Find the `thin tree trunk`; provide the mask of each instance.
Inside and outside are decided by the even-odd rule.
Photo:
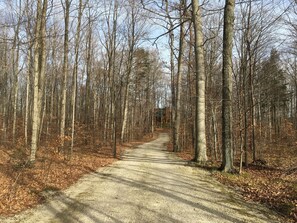
[[[23,1],[19,1],[19,6],[18,4],[19,10],[19,15],[17,25],[15,30],[14,37],[12,52],[13,66],[13,131],[12,129],[13,144],[15,144],[16,140],[16,130],[17,114],[18,94],[18,84],[19,64],[19,57],[20,49],[18,41],[19,41],[19,32],[21,20],[21,12],[22,8],[21,7],[21,2]]]
[[[75,39],[75,58],[73,74],[72,85],[72,95],[71,99],[72,103],[72,108],[71,135],[71,146],[70,151],[69,158],[71,161],[72,156],[74,143],[75,125],[76,106],[76,102],[77,82],[78,67],[79,51],[80,36],[81,26],[81,21],[83,9],[82,0],[79,1],[78,18],[78,22]]]
[[[130,88],[129,90],[130,84],[134,57],[136,45],[137,44],[139,40],[139,35],[142,33],[136,32],[140,30],[136,30],[139,21],[138,18],[138,12],[136,2],[138,2],[134,0],[134,1],[129,2],[130,10],[128,32],[128,52],[127,71],[126,82],[124,102],[124,115],[122,125],[121,139],[122,143],[125,139],[125,137],[127,130],[127,122],[129,113],[128,112],[128,108],[130,96]]]
[[[65,132],[66,112],[66,103],[67,91],[66,84],[67,86],[68,68],[68,61],[69,41],[69,22],[70,6],[71,2],[69,0],[65,0],[65,5],[63,5],[64,13],[64,24],[65,28],[64,37],[64,48],[63,67],[63,77],[62,92],[61,111],[60,131],[60,135],[61,145],[62,149],[64,146],[65,136]]]
[[[174,152],[179,152],[181,151],[180,138],[180,134],[181,114],[181,94],[182,74],[182,64],[183,60],[182,60],[184,48],[184,21],[184,17],[183,19],[185,12],[186,4],[185,0],[181,0],[180,5],[181,9],[180,10],[180,24],[181,22],[180,29],[179,48],[177,73],[176,94],[176,106],[175,115],[174,128],[174,132],[175,136],[174,137],[173,147]]]
[[[175,76],[174,53],[174,34],[173,29],[174,25],[172,19],[170,15],[169,9],[169,5],[168,0],[165,0],[166,8],[166,12],[169,24],[168,30],[170,30],[169,32],[169,36],[170,56],[170,66],[171,86],[171,104],[172,108],[171,115],[171,127],[173,131],[172,132],[172,139],[173,143],[176,142],[175,137],[176,136],[175,129],[175,123],[176,117],[175,119],[176,109],[176,101],[175,82]]]
[[[91,93],[92,89],[91,85],[92,75],[92,40],[93,36],[92,25],[92,20],[91,15],[89,15],[88,20],[88,29],[86,45],[86,85],[85,104],[84,124],[88,125],[87,126],[88,131],[90,127],[91,109],[91,101],[92,95]]]
[[[42,133],[43,128],[44,120],[46,113],[47,102],[47,98],[45,95],[44,99],[44,102],[41,102],[41,109],[40,107],[41,115],[40,123],[39,134],[39,140],[40,140]],[[44,96],[46,91],[46,89],[44,89],[43,94]]]
[[[214,157],[217,162],[218,158],[217,155],[218,139],[218,132],[217,127],[216,112],[215,105],[212,105],[212,110],[211,108],[212,114],[212,119],[211,117],[212,123],[213,139],[213,141]]]
[[[255,136],[255,122],[254,118],[255,114],[254,97],[253,75],[253,59],[255,60],[251,47],[251,20],[252,2],[251,0],[249,1],[248,10],[248,16],[247,21],[248,19],[246,35],[247,52],[249,67],[248,65],[249,83],[249,97],[248,95],[249,101],[250,123],[251,131],[249,135],[250,135],[250,149],[253,153],[253,162],[257,161],[256,160]]]
[[[50,94],[49,105],[50,103],[49,110],[49,114],[48,127],[46,133],[47,138],[51,133],[50,132],[50,127],[51,127],[53,123],[53,119],[55,112],[55,96],[57,77],[58,73],[57,68],[57,64],[56,66],[57,60],[57,33],[58,35],[57,31],[56,26],[54,26],[53,31],[54,32],[53,35],[54,36],[53,41],[51,45],[52,49],[51,58],[52,62],[51,66],[52,65],[50,90]],[[56,123],[54,124],[56,124],[60,123],[56,121]]]
[[[111,71],[112,69],[111,76],[112,74],[111,81],[111,108],[111,113],[112,121],[111,119],[112,127],[112,137],[113,143],[112,145],[113,157],[116,158],[117,152],[116,146],[117,140],[117,133],[116,135],[117,128],[117,124],[116,119],[117,121],[116,112],[116,96],[115,79],[116,69],[115,71],[116,65],[115,67],[116,52],[117,30],[118,2],[119,1],[115,0],[114,5],[113,21],[112,38],[112,45],[111,49],[112,53],[112,58]]]
[[[5,86],[4,90],[3,99],[3,113],[2,134],[2,141],[5,142],[7,141],[7,127],[8,117],[7,112],[8,108],[8,86]],[[7,41],[5,40],[6,38],[4,40],[4,61],[3,61],[5,69],[4,70],[4,83],[7,83],[8,77],[7,66],[8,68],[8,59],[7,55],[8,49]],[[5,28],[5,32],[6,34],[6,30]]]
[[[26,146],[28,143],[28,130],[29,112],[29,103],[30,85],[30,79],[31,71],[32,55],[32,51],[31,46],[28,51],[28,61],[27,65],[28,67],[26,81],[27,81],[26,86],[26,94],[25,111],[25,119],[24,124],[25,140]]]
[[[127,126],[128,113],[129,99],[129,85],[130,87],[129,82],[126,86],[125,93],[124,110],[124,116],[122,125],[121,138],[121,142],[123,143],[125,139],[125,135]],[[128,82],[128,78],[127,76],[127,80]]]

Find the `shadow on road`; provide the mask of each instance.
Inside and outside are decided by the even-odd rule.
[[[258,205],[246,203],[240,197],[209,177],[205,171],[185,165],[186,163],[164,150],[164,144],[168,139],[168,135],[162,133],[157,140],[143,145],[123,155],[123,159],[111,166],[90,174],[83,178],[77,185],[66,192],[59,192],[58,196],[48,202],[38,210],[34,211],[21,222],[33,223],[38,222],[53,222],[71,223],[114,222],[118,223],[125,222],[232,222],[236,223],[253,222],[277,222],[266,209]],[[43,216],[47,220],[40,220]],[[41,214],[35,213],[41,210]]]

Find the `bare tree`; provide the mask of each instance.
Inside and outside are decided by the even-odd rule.
[[[223,153],[222,160],[222,164],[221,168],[224,172],[228,172],[232,171],[233,167],[232,141],[232,48],[234,19],[234,15],[235,1],[233,0],[225,0],[224,19],[224,23],[223,46],[223,69],[222,73],[223,89],[222,96],[223,94],[222,101],[222,155]]]
[[[64,47],[63,68],[63,78],[62,91],[61,112],[60,130],[60,134],[61,146],[64,147],[65,135],[65,131],[66,111],[66,105],[67,87],[66,89],[67,82],[68,72],[69,42],[69,20],[70,12],[71,0],[66,0],[64,1],[66,2],[62,3],[64,12],[64,39]]]
[[[199,6],[199,1],[192,0],[192,16],[194,27],[194,32],[195,40],[194,44],[195,58],[195,65],[196,87],[196,103],[195,101],[196,106],[195,135],[195,161],[204,164],[207,160],[206,136],[205,115],[206,115],[205,110],[205,79],[204,55],[203,44],[202,22],[201,19],[201,9]]]
[[[31,111],[30,106],[30,90],[31,82],[32,78],[29,78],[32,76],[33,70],[33,55],[32,26],[32,19],[30,16],[32,10],[31,9],[30,1],[28,0],[26,2],[25,10],[25,14],[27,18],[27,23],[25,28],[27,37],[29,43],[28,47],[27,62],[27,69],[26,86],[26,90],[25,109],[24,130],[25,142],[26,146],[28,143],[28,131],[29,119]]]
[[[123,117],[121,133],[121,143],[127,139],[126,135],[127,135],[128,116],[130,97],[131,77],[133,73],[133,64],[135,51],[141,39],[145,34],[146,30],[146,26],[145,24],[146,20],[143,16],[143,14],[140,9],[140,5],[134,0],[130,0],[128,5],[126,6],[128,14],[127,21],[127,27],[126,34],[128,50],[127,54],[127,58],[124,85],[124,90]]]
[[[30,162],[33,163],[35,162],[37,148],[38,146],[38,139],[40,127],[41,111],[42,99],[43,93],[45,72],[46,58],[46,18],[47,4],[47,0],[38,0],[37,4],[36,17],[35,33],[34,52],[34,99],[33,103],[32,126],[32,136],[31,145]]]
[[[168,38],[168,42],[170,49],[170,68],[171,88],[171,109],[172,107],[171,116],[171,126],[173,130],[172,133],[172,135],[173,145],[176,141],[175,137],[176,137],[175,129],[174,125],[175,127],[176,116],[175,118],[176,112],[176,99],[175,80],[175,65],[174,56],[175,58],[174,51],[174,25],[172,17],[170,14],[169,5],[170,7],[168,0],[165,0],[165,9],[166,17],[168,20],[168,25],[167,29],[169,30],[168,33],[169,37]]]
[[[14,144],[16,140],[16,132],[17,114],[18,94],[19,85],[18,87],[19,64],[20,48],[19,40],[20,24],[21,26],[22,6],[21,1],[19,1],[17,6],[19,9],[18,14],[17,23],[14,30],[14,34],[12,50],[13,70],[13,130],[12,128],[13,144]]]
[[[184,29],[184,23],[186,11],[186,2],[185,0],[181,0],[180,3],[180,28],[179,47],[178,56],[177,73],[176,94],[176,104],[174,126],[174,130],[173,131],[175,136],[172,138],[174,139],[173,144],[174,148],[172,149],[176,152],[182,151],[181,150],[180,139],[180,135],[181,115],[181,98],[182,70],[184,47],[185,32]]]
[[[71,131],[71,139],[70,158],[71,159],[73,151],[74,142],[75,126],[76,105],[77,85],[78,64],[79,56],[79,46],[81,37],[81,24],[82,16],[85,5],[84,3],[83,5],[83,0],[79,0],[78,16],[77,21],[77,27],[75,37],[75,50],[74,54],[75,54],[73,74],[72,83],[72,94],[71,98],[72,108],[72,112]]]
[[[1,88],[2,110],[3,119],[2,124],[2,141],[6,143],[7,142],[7,138],[8,118],[8,103],[9,99],[8,76],[8,50],[8,40],[7,42],[8,36],[7,29],[4,29],[2,34],[4,39],[3,43],[1,45],[3,51],[1,63],[1,70],[3,74],[1,78]]]

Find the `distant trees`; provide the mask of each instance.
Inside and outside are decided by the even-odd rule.
[[[160,24],[165,28],[163,35],[167,35],[170,60],[169,70],[171,78],[172,137],[173,150],[178,151],[191,147],[196,154],[194,159],[199,162],[197,158],[199,151],[206,151],[204,157],[209,156],[210,160],[222,160],[222,169],[227,172],[231,171],[233,167],[233,159],[237,163],[246,165],[250,162],[256,163],[263,158],[261,152],[263,146],[270,142],[271,136],[281,131],[281,120],[288,119],[288,80],[281,64],[277,62],[278,69],[274,68],[274,72],[264,71],[274,52],[275,33],[282,19],[293,5],[288,2],[280,2],[283,9],[275,10],[275,2],[251,1],[240,2],[235,6],[235,1],[225,1],[224,26],[222,17],[224,5],[219,2],[202,2],[192,1],[187,7],[182,18],[180,13],[183,1],[176,3],[168,1],[142,1],[143,7],[154,14],[158,18],[165,18],[165,24]],[[199,18],[198,14],[193,12],[200,9],[201,21],[199,37],[200,44],[194,38],[197,34],[197,24],[195,18]],[[176,123],[177,109],[182,111],[180,124]],[[208,66],[197,65],[197,59],[193,55],[200,55],[200,60]],[[183,54],[180,49],[180,40],[184,36]],[[184,68],[182,73],[180,73],[181,54]],[[292,65],[286,69],[292,74],[293,60],[290,60]],[[205,103],[201,99],[202,92],[205,92]],[[273,93],[268,91],[273,88],[280,89]],[[201,129],[201,123],[206,123],[205,130]],[[282,111],[274,112],[272,107],[276,107]],[[205,111],[197,106],[206,105]],[[292,18],[289,23],[293,31]],[[263,72],[270,76],[267,80]],[[267,102],[274,97],[274,102]],[[202,54],[196,53],[198,48]],[[205,86],[202,84],[204,75]],[[161,23],[156,18],[156,24]],[[295,104],[291,101],[291,108]],[[218,110],[222,106],[222,113]],[[202,116],[205,112],[204,122]],[[189,22],[189,27],[184,25]],[[157,36],[157,42],[161,36]],[[275,65],[271,62],[270,67]],[[224,73],[220,75],[220,70]],[[219,53],[223,50],[223,54]]]
[[[0,10],[1,22],[0,31],[0,110],[1,144],[25,148],[30,145],[31,154],[29,160],[35,162],[37,147],[51,145],[70,158],[77,144],[85,144],[95,149],[108,144],[113,150],[113,155],[117,155],[117,142],[123,143],[154,131],[156,127],[156,108],[164,108],[171,113],[172,149],[177,152],[191,148],[195,161],[203,164],[207,161],[222,161],[222,169],[229,172],[232,168],[232,162],[245,165],[264,159],[261,152],[286,132],[285,124],[295,131],[297,125],[296,42],[296,6],[284,0],[276,11],[276,1],[242,1],[234,6],[234,1],[165,1],[106,0],[99,3],[92,0],[67,0],[57,1],[54,5],[44,0],[35,1],[30,0],[22,1],[4,1],[1,6],[8,10]],[[285,42],[280,42],[281,37],[276,35],[278,29],[286,29],[288,36]],[[155,49],[150,49],[151,43],[157,45],[162,54]],[[235,18],[233,35],[231,30]],[[154,31],[161,27],[163,31]]]
[[[280,56],[278,52],[274,49],[272,49],[269,57],[262,61],[261,68],[257,77],[258,86],[261,90],[259,97],[262,99],[259,103],[259,109],[267,114],[267,118],[261,113],[261,118],[264,123],[265,118],[268,127],[268,131],[269,141],[272,141],[272,135],[280,136],[281,132],[281,124],[283,117],[288,111],[289,93],[287,87],[286,75],[284,71],[281,67]],[[266,83],[269,82],[269,84]]]
[[[1,11],[1,38],[0,49],[1,65],[0,80],[1,89],[0,102],[1,144],[13,143],[22,149],[26,148],[26,144],[30,145],[30,151],[29,162],[35,163],[37,148],[50,145],[70,159],[75,146],[81,143],[87,144],[97,148],[103,145],[111,145],[115,157],[117,140],[121,138],[123,142],[140,138],[145,134],[154,132],[154,111],[157,101],[161,101],[160,86],[163,86],[162,67],[159,57],[155,51],[145,48],[141,44],[146,36],[149,25],[146,20],[148,15],[142,8],[138,2],[132,0],[124,4],[120,1],[103,1],[104,9],[97,6],[97,2],[89,0],[64,0],[54,5],[45,0],[38,0],[35,5],[32,0],[5,2],[1,7],[9,5],[7,12]],[[36,12],[33,18],[32,11]]]
[[[127,55],[125,61],[125,72],[123,75],[123,85],[122,87],[124,92],[123,99],[123,105],[122,103],[123,111],[123,118],[121,128],[121,143],[128,140],[127,128],[128,130],[128,120],[132,113],[128,112],[131,104],[131,87],[134,74],[136,58],[135,59],[137,52],[137,48],[140,43],[141,39],[146,35],[146,26],[147,18],[141,18],[142,14],[141,7],[137,1],[132,0],[128,2],[125,8],[129,13],[126,19],[127,20],[125,28],[125,41],[128,47],[127,50]]]
[[[285,60],[285,62],[280,58],[280,54],[278,51],[279,61],[285,64],[283,73],[284,72],[286,76],[288,95],[287,95],[289,105],[288,108],[289,108],[290,120],[293,124],[295,129],[297,126],[297,72],[297,15],[296,4],[293,3],[293,6],[290,11],[290,16],[287,17],[285,23],[288,29],[288,37],[289,41],[287,44]],[[278,64],[278,68],[280,66],[279,62]]]

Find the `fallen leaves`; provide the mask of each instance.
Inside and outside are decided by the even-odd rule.
[[[282,170],[273,169],[269,170],[255,169],[252,166],[244,170],[246,171],[241,175],[233,175],[216,172],[215,171],[214,175],[219,181],[234,188],[240,188],[240,191],[243,195],[246,200],[252,200],[258,202],[263,203],[267,205],[281,214],[290,217],[292,222],[297,221],[295,217],[297,212],[297,195],[296,178],[291,180],[287,180],[283,178]]]
[[[276,211],[285,217],[287,222],[297,222],[297,173],[296,169],[297,159],[297,146],[289,147],[277,145],[272,149],[270,148],[262,152],[263,157],[267,160],[267,165],[256,165],[250,164],[248,168],[244,168],[241,175],[224,173],[217,171],[213,171],[213,176],[222,183],[229,186],[238,191],[243,195],[244,199],[259,202],[264,204]],[[186,150],[176,154],[186,160],[190,160],[193,158],[194,154],[193,150]],[[211,170],[218,169],[220,162],[213,162]]]
[[[29,154],[26,149],[21,150],[17,148],[0,147],[0,215],[5,216],[9,216],[34,206],[45,200],[50,193],[46,193],[53,190],[57,191],[65,189],[77,181],[82,175],[96,170],[100,167],[106,166],[117,160],[113,156],[111,148],[102,146],[98,147],[87,145],[82,145],[74,148],[74,151],[71,162],[65,159],[65,154],[57,149],[58,143],[55,144],[55,138],[49,146],[44,146],[39,149],[37,153],[37,159],[33,167],[26,165],[26,161]],[[120,151],[123,151],[127,148],[133,147],[136,144],[140,144],[144,141],[152,140],[151,136],[146,136],[143,141],[139,141],[128,145],[121,145]]]

